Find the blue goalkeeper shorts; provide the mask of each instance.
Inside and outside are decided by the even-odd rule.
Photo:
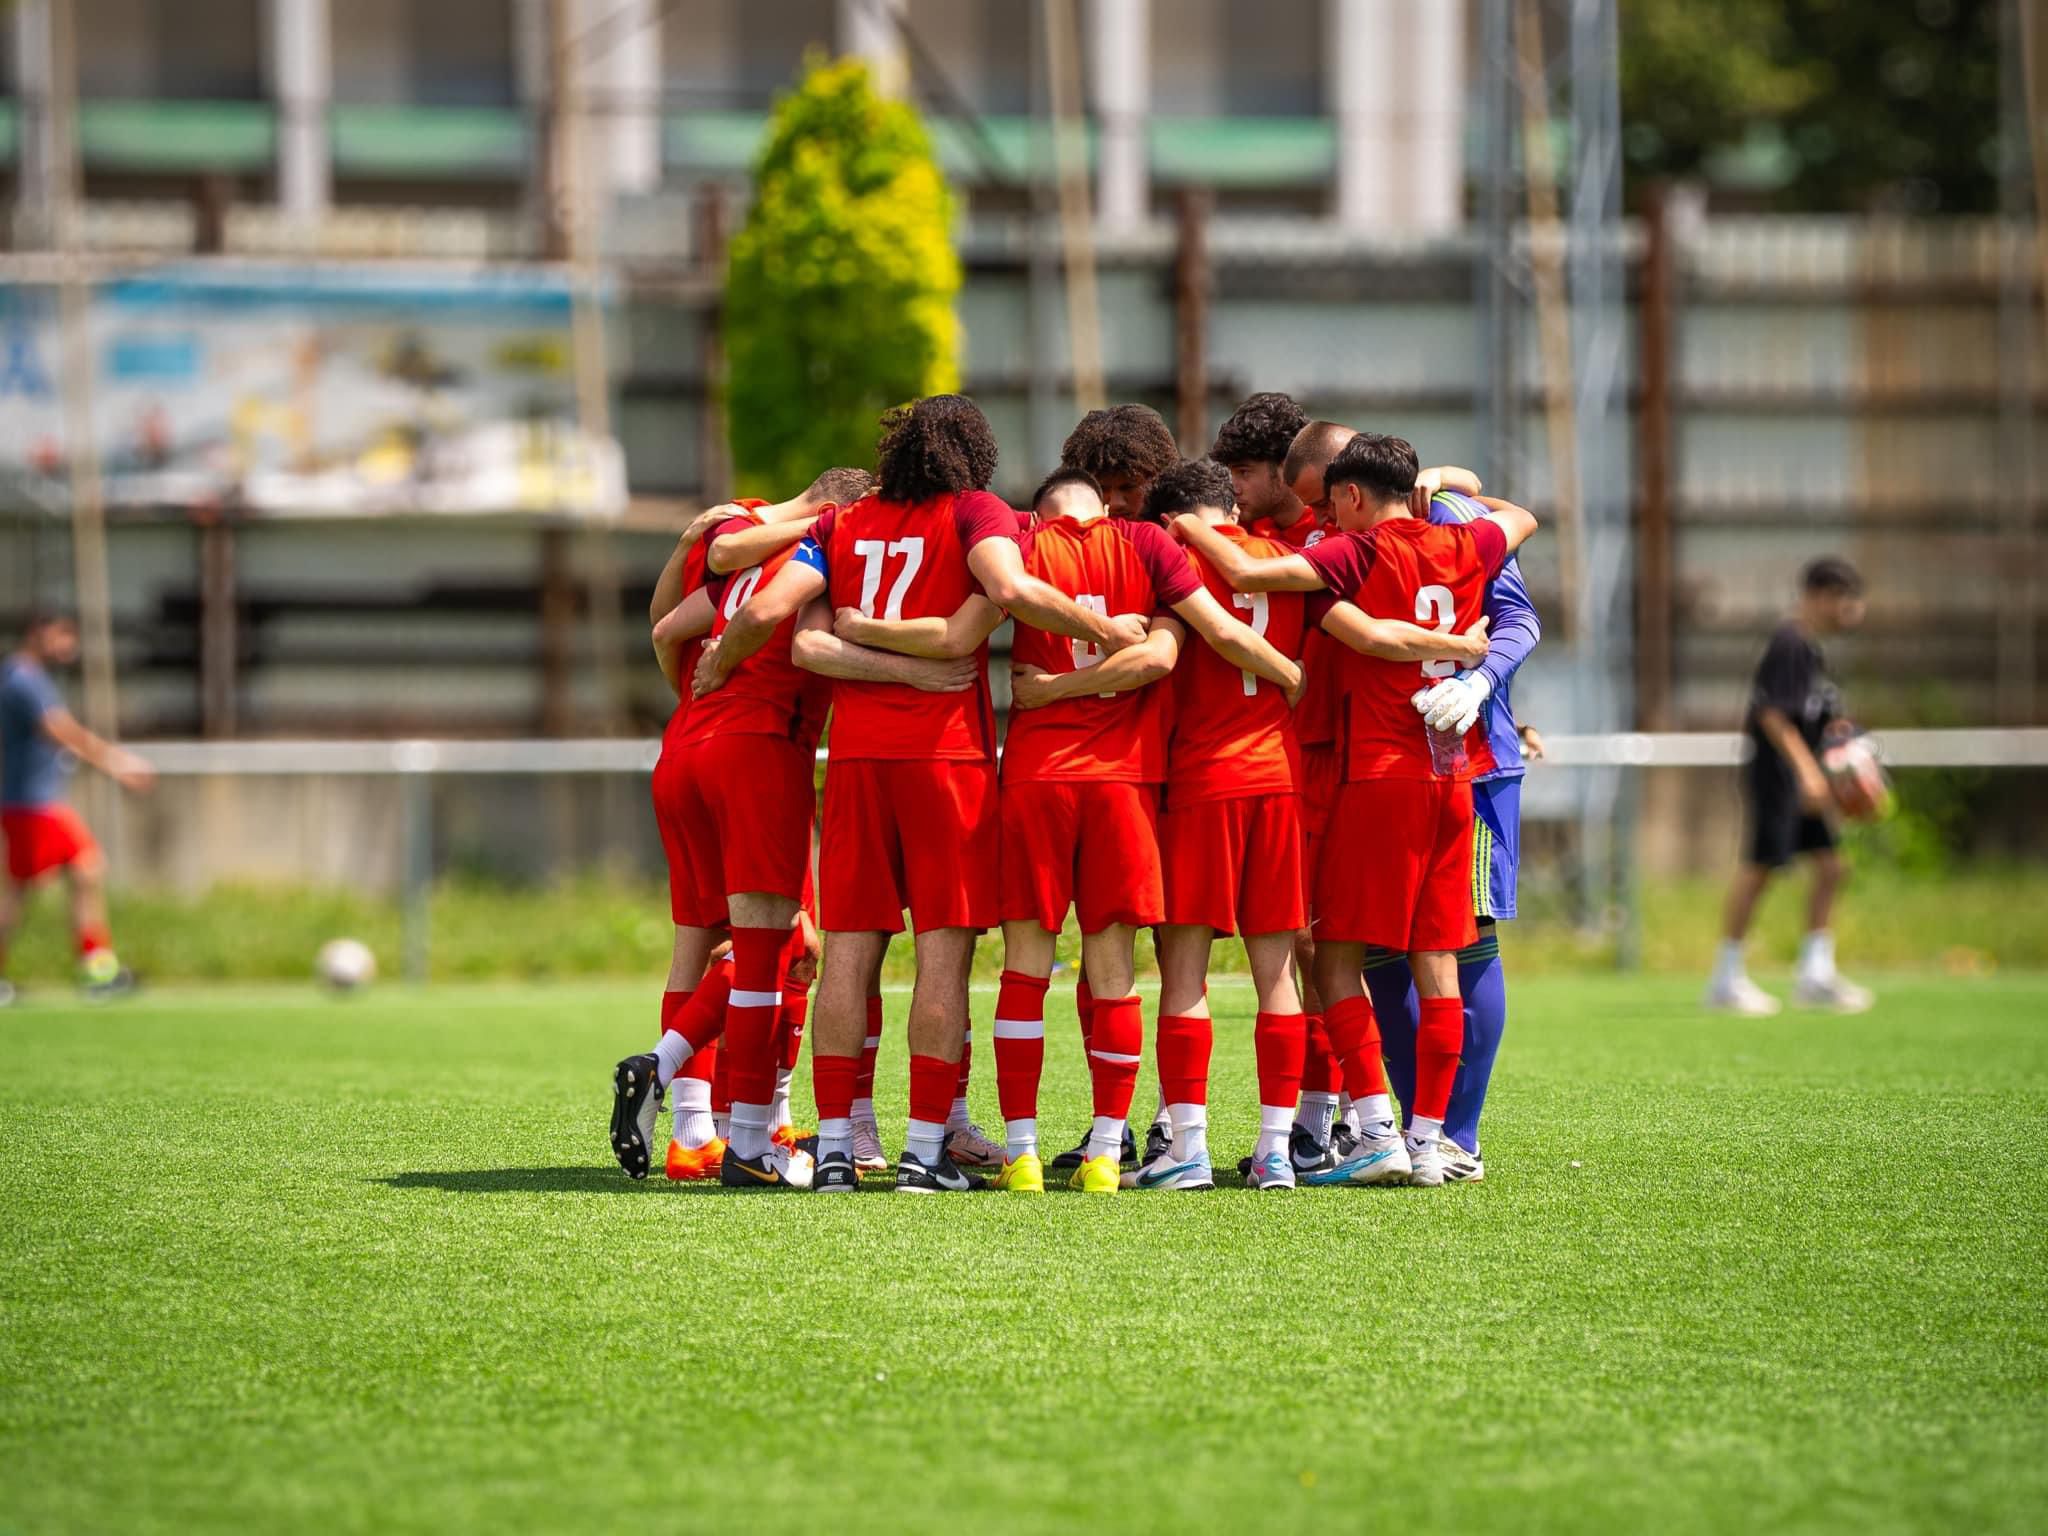
[[[1515,918],[1519,853],[1521,777],[1517,776],[1481,781],[1473,783],[1474,827],[1472,882],[1475,916],[1481,919],[1511,920]]]

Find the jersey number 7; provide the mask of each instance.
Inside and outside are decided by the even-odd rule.
[[[918,535],[887,542],[880,540],[855,540],[852,551],[864,562],[859,607],[864,616],[892,621],[901,619],[905,594],[924,561],[925,539]],[[882,612],[878,615],[875,608],[887,561],[902,556],[904,563],[889,590]]]

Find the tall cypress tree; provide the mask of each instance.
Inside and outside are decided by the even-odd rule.
[[[732,244],[724,303],[730,380],[727,398],[730,441],[740,493],[780,497],[795,493],[826,467],[872,464],[880,412],[905,400],[958,387],[958,327],[952,306],[962,278],[950,237],[951,199],[921,122],[911,106],[879,96],[863,63],[814,63],[797,90],[779,102],[755,170],[755,202]]]

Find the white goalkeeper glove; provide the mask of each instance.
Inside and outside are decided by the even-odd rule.
[[[1459,673],[1415,694],[1412,701],[1430,729],[1440,733],[1462,735],[1476,723],[1482,706],[1491,695],[1491,683],[1483,672],[1473,670]]]

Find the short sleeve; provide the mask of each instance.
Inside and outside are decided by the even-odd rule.
[[[39,719],[44,715],[63,707],[63,699],[53,680],[40,669],[23,673],[24,691],[35,717]]]
[[[1483,517],[1465,525],[1470,532],[1489,581],[1497,575],[1508,557],[1508,551],[1505,531],[1499,523],[1490,517]]]
[[[953,507],[957,537],[962,551],[970,551],[978,544],[990,538],[1003,537],[1016,541],[1023,521],[1018,512],[1000,498],[986,491],[970,491],[955,495]]]
[[[836,525],[839,508],[836,504],[827,506],[813,523],[808,537],[817,543],[821,550],[828,548]]]
[[[1187,551],[1158,525],[1144,522],[1131,522],[1124,525],[1161,606],[1170,607],[1186,600],[1202,583]]]
[[[1796,720],[1803,714],[1806,698],[1811,686],[1811,649],[1796,629],[1786,625],[1774,634],[1759,665],[1754,686],[1754,703],[1757,708],[1774,708]]]
[[[792,562],[812,569],[821,577],[829,580],[829,572],[825,551],[814,531],[803,538],[794,548],[790,557]]]
[[[1325,587],[1337,597],[1353,599],[1363,587],[1374,564],[1375,548],[1370,539],[1353,533],[1328,537],[1300,551],[1300,555],[1323,581]]]

